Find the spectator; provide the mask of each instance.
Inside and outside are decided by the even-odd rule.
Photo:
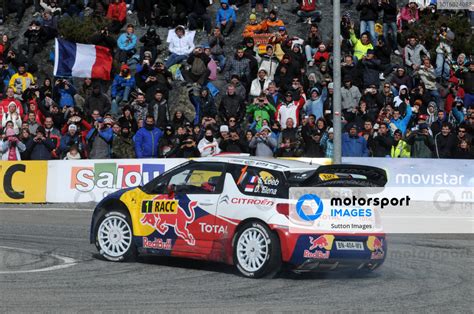
[[[247,153],[248,151],[248,145],[244,140],[240,138],[240,136],[239,132],[235,129],[230,129],[229,131],[229,135],[227,139],[223,139],[219,144],[219,147],[222,152],[243,153]]]
[[[18,66],[18,71],[11,78],[9,83],[9,87],[13,88],[13,89],[15,93],[15,98],[20,98],[22,93],[28,88],[32,85],[34,85],[35,81],[32,74],[26,71],[25,65],[22,64]]]
[[[378,18],[378,13],[379,9],[377,0],[360,0],[359,4],[356,7],[357,11],[360,11],[360,33],[361,35],[366,32],[370,32],[371,40],[374,46],[376,45],[376,39],[377,41],[375,30],[375,23]]]
[[[80,154],[77,146],[76,145],[72,145],[64,158],[64,160],[78,160],[82,159],[81,155]]]
[[[317,24],[312,23],[310,27],[309,33],[307,38],[305,42],[305,51],[306,59],[308,63],[308,66],[311,67],[314,65],[314,59],[313,57],[317,51],[319,47],[322,42],[322,36],[320,32]]]
[[[418,5],[415,1],[411,1],[407,4],[400,10],[400,14],[401,28],[406,30],[407,29],[409,25],[416,23],[419,19],[419,14]]]
[[[260,130],[261,129],[263,120],[267,120],[267,121],[271,120],[271,117],[275,114],[276,110],[272,105],[267,102],[264,94],[262,94],[256,98],[254,103],[251,104],[247,107],[246,112],[249,115],[251,115],[253,120],[256,124],[255,129]]]
[[[418,70],[422,64],[422,55],[423,55],[429,58],[430,55],[427,49],[423,45],[419,43],[415,35],[411,35],[408,39],[408,44],[405,48],[405,54],[404,61],[409,70],[409,75],[413,72]]]
[[[474,159],[474,155],[471,150],[470,147],[470,146],[466,140],[461,140],[458,145],[453,155],[454,158],[459,159]]]
[[[196,145],[195,141],[191,135],[187,135],[184,139],[181,146],[180,147],[176,154],[177,159],[178,158],[192,158],[201,157],[200,152]]]
[[[250,91],[250,96],[254,97],[258,97],[259,96],[267,90],[269,85],[271,82],[267,75],[267,71],[263,68],[259,68],[261,69],[258,72],[258,76],[252,81]]]
[[[193,51],[195,47],[190,36],[187,35],[183,26],[180,25],[175,28],[175,32],[176,36],[172,36],[168,39],[169,41],[169,49],[170,55],[167,60],[165,65],[168,69],[175,64],[181,63],[183,61],[187,59],[189,54]]]
[[[7,161],[16,161],[21,160],[20,154],[26,150],[26,146],[19,140],[15,132],[12,128],[7,128],[5,132],[5,136],[0,144],[0,152],[2,155],[2,160]]]
[[[296,14],[300,18],[296,21],[300,23],[306,20],[308,24],[317,23],[321,21],[321,11],[317,10],[316,9],[316,1],[314,0],[301,0],[300,3],[299,9]]]
[[[172,125],[169,125],[165,126],[163,135],[160,139],[159,144],[159,151],[160,157],[164,157],[165,158],[170,157],[174,157],[170,154],[175,153],[175,152],[179,147],[178,148],[179,143],[179,139],[176,137],[174,133],[174,129]]]
[[[250,70],[250,62],[244,55],[244,47],[240,47],[236,49],[236,52],[233,58],[226,62],[225,77],[228,82],[234,74],[245,84],[249,82]]]
[[[201,21],[207,34],[210,35],[211,31],[211,18],[207,11],[207,7],[210,5],[210,1],[206,0],[191,0],[191,12],[188,16],[189,22],[189,29],[194,30],[198,28],[198,22]]]
[[[118,61],[122,63],[126,63],[128,59],[136,53],[137,37],[134,33],[135,32],[133,24],[128,24],[125,32],[120,35],[117,40],[117,45],[119,49],[118,54]]]
[[[402,139],[403,137],[403,133],[402,131],[397,129],[394,133],[393,143],[391,148],[391,152],[390,156],[393,158],[409,158],[411,153],[410,154],[411,149],[409,145]]]
[[[51,160],[51,153],[54,148],[55,150],[55,145],[52,139],[46,137],[46,132],[44,126],[38,126],[36,130],[36,136],[28,141],[26,147],[31,160]]]
[[[419,129],[414,131],[407,137],[406,141],[411,147],[411,158],[429,158],[433,157],[433,150],[435,146],[434,143],[433,137],[429,134],[428,127],[427,123],[423,123],[419,125]]]
[[[245,112],[244,100],[239,96],[235,92],[235,86],[232,84],[227,87],[227,92],[223,97],[222,95],[221,101],[219,107],[219,115],[222,121],[226,123],[231,116],[236,118],[239,124],[244,116]]]
[[[109,4],[106,17],[112,22],[109,26],[110,31],[114,33],[119,33],[120,29],[125,25],[126,21],[127,11],[126,4],[124,0],[114,0]]]
[[[288,118],[291,118],[299,125],[300,112],[303,107],[305,103],[305,99],[301,96],[294,98],[292,93],[288,90],[285,94],[285,100],[280,103],[276,109],[276,121],[287,121]]]
[[[325,158],[330,158],[332,159],[334,155],[334,133],[333,128],[330,128],[327,133],[324,134],[321,140],[321,146],[325,152]]]
[[[90,115],[96,109],[102,117],[107,112],[111,109],[111,103],[109,99],[106,94],[102,93],[100,85],[96,83],[93,87],[91,96],[87,97],[84,104],[84,108],[86,115]]]
[[[156,90],[154,100],[150,104],[148,110],[148,114],[153,116],[157,127],[164,131],[165,126],[169,124],[171,119],[170,118],[169,108],[167,100],[163,96],[163,92],[160,90]]]
[[[46,33],[39,21],[34,21],[30,23],[28,28],[23,35],[27,40],[27,44],[23,48],[27,53],[28,60],[30,60],[39,52],[40,52],[46,38]]]
[[[397,26],[396,22],[397,18],[397,4],[396,0],[382,0],[379,4],[379,8],[383,9],[383,36],[385,40],[388,44],[387,46],[391,48],[394,53],[399,56],[401,55],[398,49],[397,38]]]
[[[135,88],[135,80],[133,76],[131,76],[129,65],[123,64],[120,69],[120,74],[116,75],[112,84],[111,93],[112,100],[111,107],[111,112],[113,115],[117,115],[119,110],[119,105],[121,102],[128,103],[129,99],[130,92]]]
[[[419,76],[421,79],[425,87],[433,98],[436,103],[437,107],[439,104],[440,95],[437,88],[436,83],[436,76],[434,67],[432,66],[429,58],[425,58],[423,61],[423,65],[418,68],[414,73],[414,74]]]
[[[2,128],[6,128],[7,122],[11,121],[13,125],[12,127],[15,133],[15,134],[19,134],[19,129],[21,128],[22,120],[20,115],[20,111],[15,102],[11,101],[8,106],[8,107],[7,111],[3,113],[2,120]]]
[[[357,106],[362,95],[361,94],[358,88],[352,85],[352,81],[350,77],[345,77],[343,81],[344,85],[342,89],[341,90],[341,101],[342,111],[345,115],[346,114],[353,111]]]
[[[360,137],[357,133],[357,125],[350,125],[349,133],[343,133],[342,138],[342,156],[347,157],[368,157],[369,153],[367,145],[367,142],[364,137]]]
[[[256,133],[250,142],[248,147],[255,149],[255,156],[262,157],[273,157],[273,150],[276,148],[277,144],[276,140],[270,136],[272,130],[267,126],[263,126],[260,131]]]
[[[111,128],[105,124],[104,118],[98,118],[94,123],[94,127],[90,129],[86,137],[86,139],[89,145],[89,158],[94,159],[107,159],[111,157],[111,148],[113,137],[113,132]]]
[[[192,67],[188,70],[182,70],[181,72],[185,80],[189,83],[198,84],[200,87],[206,84],[207,81],[210,74],[210,70],[208,68],[208,63],[210,62],[210,58],[204,53],[202,46],[196,46],[192,54],[189,55],[187,62]]]
[[[112,147],[113,149],[113,158],[123,159],[127,159],[136,158],[135,149],[135,145],[134,141],[132,137],[132,131],[130,123],[125,122],[121,124],[121,129],[120,134],[113,139]]]
[[[140,57],[143,59],[145,55],[145,52],[150,52],[150,56],[151,60],[155,60],[156,59],[158,54],[158,50],[157,46],[161,45],[162,42],[160,37],[157,33],[155,28],[154,27],[150,27],[147,31],[139,40],[143,45],[140,49]]]
[[[145,124],[142,128],[140,128],[134,137],[135,145],[135,151],[137,158],[154,158],[158,157],[159,153],[158,146],[159,141],[162,135],[162,131],[155,127],[155,121],[153,116],[147,114]]]
[[[213,59],[217,62],[218,66],[218,70],[219,72],[223,69],[225,68],[226,59],[223,47],[224,47],[225,43],[225,40],[223,36],[219,27],[215,27],[217,28],[214,28],[213,32],[209,39],[209,45],[211,49],[211,54]]]
[[[391,151],[393,144],[393,139],[389,133],[387,125],[383,122],[379,127],[379,129],[376,136],[370,139],[368,144],[371,148],[374,157],[387,157],[391,156]]]
[[[360,35],[360,39],[357,39],[353,28],[351,28],[350,31],[350,39],[354,48],[354,53],[353,55],[356,60],[360,60],[367,55],[367,51],[374,48],[374,47],[370,40],[370,34],[369,32],[365,32]]]
[[[45,40],[48,41],[55,38],[58,34],[58,18],[57,16],[52,14],[53,13],[49,10],[45,10],[42,14],[42,15],[39,21],[40,25],[43,30]]]
[[[365,88],[372,86],[372,85],[378,90],[380,82],[381,61],[375,57],[375,50],[369,49],[367,52],[367,56],[361,60],[362,68],[362,73],[364,85]]]
[[[317,119],[324,117],[323,111],[324,107],[324,102],[326,101],[327,97],[327,89],[323,88],[322,95],[317,87],[313,87],[310,91],[310,97],[306,102],[304,106],[304,110],[307,115],[313,114],[316,118]]]
[[[227,37],[233,30],[235,26],[237,19],[235,11],[232,7],[229,6],[228,1],[229,0],[220,0],[220,3],[221,7],[218,11],[216,17],[216,27],[219,27],[224,37]]]
[[[435,147],[434,154],[436,158],[452,158],[453,154],[456,150],[456,144],[457,140],[455,135],[451,133],[451,128],[449,124],[443,123],[441,130],[441,132],[435,135],[434,140]]]
[[[403,135],[406,132],[409,121],[410,122],[412,115],[412,108],[409,103],[409,101],[407,98],[406,103],[406,108],[407,108],[405,116],[402,119],[400,111],[397,106],[393,111],[393,114],[391,119],[390,120],[390,124],[394,126],[395,130],[398,130],[402,132]]]
[[[212,129],[208,128],[205,132],[204,138],[201,139],[198,144],[198,147],[201,157],[205,157],[212,156],[219,154],[221,150],[219,147],[219,143],[217,141],[214,137],[214,133]]]

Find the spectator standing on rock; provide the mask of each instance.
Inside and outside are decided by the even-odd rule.
[[[157,33],[155,28],[154,27],[150,27],[147,31],[139,40],[143,45],[140,49],[140,57],[143,59],[145,52],[147,51],[151,52],[151,60],[155,60],[157,58],[158,52],[157,46],[161,45],[162,42],[160,37]]]
[[[309,24],[319,22],[321,21],[321,11],[317,10],[316,9],[316,0],[301,0],[299,8],[296,13],[299,18],[299,19],[296,21],[300,23],[306,20]]]
[[[397,18],[397,4],[396,0],[380,0],[379,3],[379,8],[383,10],[383,36],[384,38],[392,49],[392,51],[397,55],[401,55],[398,49],[397,38],[397,26],[396,22]]]
[[[360,33],[361,35],[366,32],[369,32],[371,37],[371,41],[374,46],[376,45],[376,41],[377,39],[375,31],[375,22],[377,21],[379,8],[378,4],[378,0],[360,0],[356,7],[356,11],[360,11]]]
[[[113,2],[109,4],[106,17],[111,21],[111,23],[109,27],[110,31],[114,33],[119,33],[120,29],[124,26],[126,22],[127,12],[126,4],[124,0],[113,0]]]
[[[121,102],[128,103],[129,99],[130,92],[135,88],[135,80],[133,76],[131,76],[130,69],[128,65],[125,64],[121,66],[119,74],[115,76],[112,86],[111,90],[112,104],[111,110],[113,115],[117,115],[119,111],[119,106]]]
[[[215,27],[212,34],[209,38],[209,45],[211,49],[211,54],[213,59],[217,62],[218,62],[218,68],[217,68],[219,72],[223,70],[225,68],[226,60],[225,53],[223,48],[225,44],[225,40],[223,36],[219,27]]]
[[[209,0],[191,0],[190,7],[191,8],[190,13],[188,17],[189,21],[189,30],[196,30],[198,27],[198,22],[201,21],[207,34],[210,35],[211,31],[211,17],[207,11],[207,7],[211,4]]]

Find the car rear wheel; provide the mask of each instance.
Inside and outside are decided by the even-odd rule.
[[[105,212],[99,219],[98,225],[95,236],[96,240],[96,246],[101,256],[110,261],[129,261],[134,259],[136,255],[136,248],[133,242],[132,224],[128,215],[120,211],[111,211],[109,212]]]
[[[234,263],[241,274],[246,277],[253,278],[260,278],[265,276],[270,277],[274,275],[280,270],[281,264],[281,253],[279,239],[265,224],[255,221],[246,224],[237,232],[234,241]]]

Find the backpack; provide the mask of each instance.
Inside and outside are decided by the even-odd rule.
[[[193,62],[192,64],[191,73],[197,76],[199,76],[203,74],[207,69],[207,68],[202,59],[198,57],[195,57]]]

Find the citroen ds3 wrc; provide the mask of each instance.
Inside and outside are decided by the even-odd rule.
[[[342,187],[346,186],[363,187],[383,187],[387,180],[385,171],[374,167],[351,165],[317,165],[290,160],[266,159],[255,159],[238,156],[203,158],[186,162],[158,176],[143,186],[121,190],[107,196],[95,208],[92,219],[90,241],[95,244],[101,256],[110,261],[134,260],[137,255],[151,255],[172,256],[221,262],[234,265],[243,276],[255,278],[273,276],[284,266],[299,272],[321,270],[348,269],[360,269],[373,270],[383,263],[387,247],[384,234],[296,234],[289,232],[289,187]]]

